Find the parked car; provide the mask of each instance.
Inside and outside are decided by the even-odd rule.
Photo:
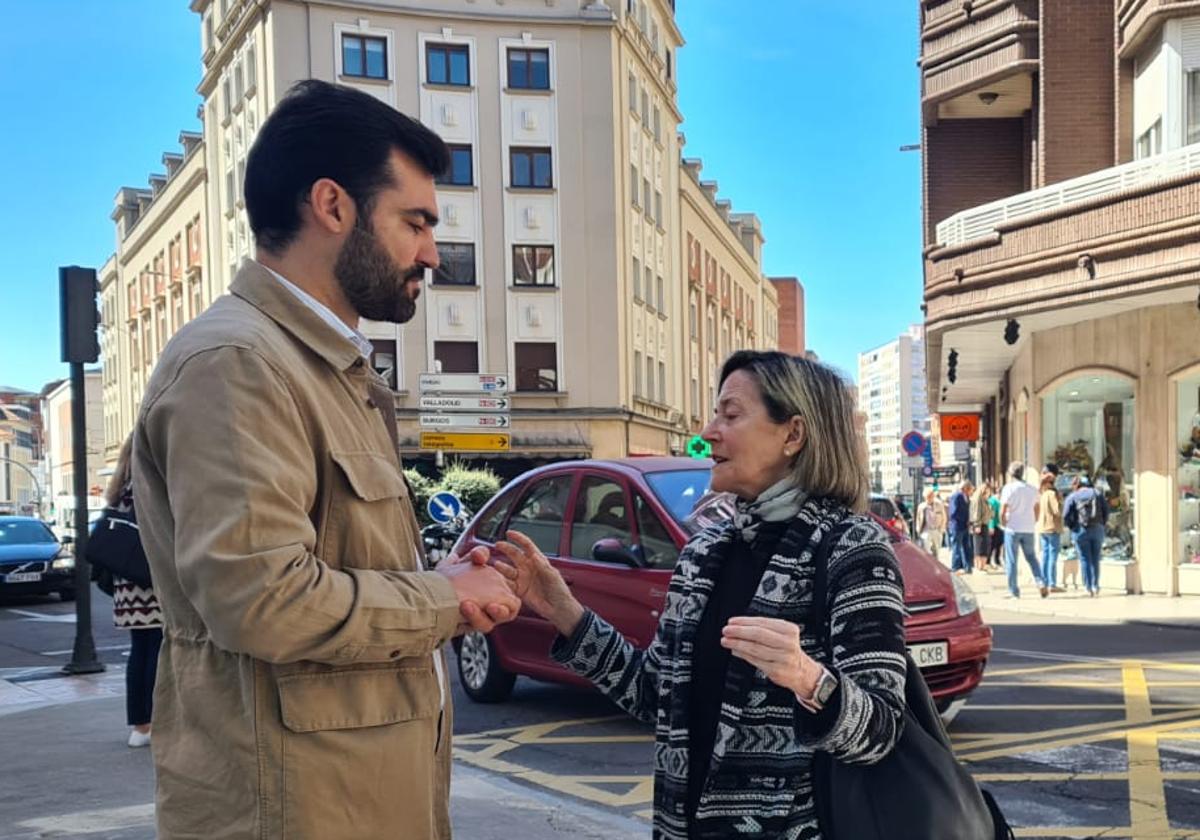
[[[19,516],[0,516],[0,594],[45,594],[58,593],[64,602],[75,598],[74,578],[74,559],[68,548],[63,547],[46,524],[38,518]]]
[[[908,519],[898,505],[895,500],[885,495],[872,493],[869,499],[869,509],[871,513],[901,533],[912,535]]]
[[[644,648],[654,637],[670,579],[680,551],[690,536],[712,521],[728,516],[729,496],[709,492],[710,461],[679,458],[568,461],[535,469],[517,478],[483,508],[467,528],[456,547],[460,554],[481,545],[492,546],[509,528],[529,536],[558,569],[579,600],[613,624],[637,646]],[[983,621],[970,586],[954,575],[899,530],[886,525],[905,579],[906,639],[942,712],[954,711],[981,680],[992,645],[992,631]],[[465,692],[477,702],[496,702],[508,698],[517,675],[576,685],[587,683],[551,660],[548,652],[556,632],[550,624],[526,609],[518,617],[488,635],[469,633],[456,642],[460,675]]]

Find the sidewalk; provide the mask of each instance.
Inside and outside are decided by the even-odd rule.
[[[122,672],[117,667],[103,674],[0,684],[7,693],[0,705],[0,743],[4,744],[6,777],[23,782],[0,787],[0,840],[31,840],[49,837],[85,837],[94,840],[154,840],[153,773],[150,752],[126,748]],[[455,837],[470,840],[558,840],[565,838],[620,840],[650,837],[650,823],[610,813],[572,799],[548,795],[458,763],[454,766],[451,803]]]
[[[964,577],[975,592],[985,616],[989,610],[1002,610],[1007,612],[1105,622],[1130,622],[1155,626],[1200,630],[1200,598],[1191,596],[1171,597],[1156,595],[1131,595],[1102,590],[1098,597],[1089,597],[1082,589],[1050,594],[1043,599],[1027,570],[1023,569],[1023,576],[1020,581],[1021,597],[1017,599],[1007,598],[1006,575],[1001,572],[974,573]]]

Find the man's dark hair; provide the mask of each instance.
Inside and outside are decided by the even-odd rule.
[[[393,184],[389,158],[393,149],[400,151],[430,176],[440,176],[449,166],[449,152],[443,140],[425,126],[362,91],[313,79],[296,82],[264,123],[248,155],[243,192],[250,225],[258,245],[271,252],[279,252],[294,240],[301,226],[299,207],[317,180],[328,177],[344,188],[354,201],[361,217],[369,217],[374,197],[380,189]]]

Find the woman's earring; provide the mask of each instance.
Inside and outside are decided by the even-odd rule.
[[[784,453],[785,457],[791,457],[793,453],[790,449],[784,449]]]

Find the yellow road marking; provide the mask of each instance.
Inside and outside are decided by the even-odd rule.
[[[1088,742],[1108,740],[1128,735],[1129,727],[1114,729],[1128,721],[1110,721],[1014,735],[1003,735],[992,738],[983,750],[978,744],[966,745],[957,753],[961,759],[967,761],[976,761],[1034,751],[1041,751]],[[1138,726],[1142,728],[1157,728],[1162,731],[1194,728],[1200,724],[1195,711],[1190,709],[1151,717]]]
[[[1133,836],[1127,828],[1063,826],[1065,827],[1027,827],[1014,829],[1015,836],[1038,838],[1048,837],[1059,838],[1082,838],[1089,840],[1102,837],[1106,840],[1121,840]],[[1168,835],[1163,835],[1159,840],[1168,840]]]
[[[1166,809],[1165,792],[1158,750],[1158,734],[1154,729],[1140,726],[1154,719],[1144,670],[1140,665],[1129,664],[1123,669],[1122,678],[1127,707],[1126,719],[1134,728],[1129,731],[1127,738],[1128,747],[1130,820],[1136,838],[1169,837],[1170,827]]]

